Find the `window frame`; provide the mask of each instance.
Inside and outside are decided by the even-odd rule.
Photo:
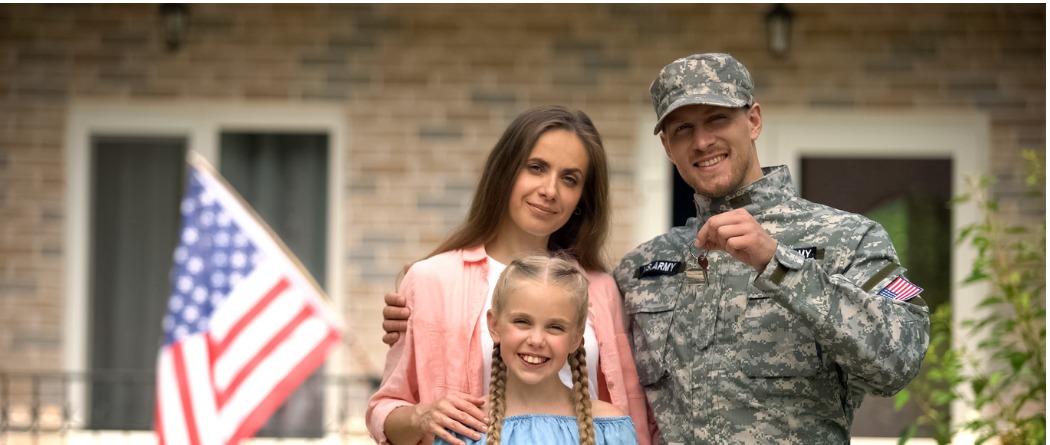
[[[89,293],[93,197],[91,193],[91,153],[93,136],[155,136],[185,138],[187,149],[196,151],[219,170],[220,140],[223,131],[249,131],[270,132],[320,131],[328,134],[328,175],[326,279],[323,285],[337,313],[345,313],[340,255],[344,241],[342,222],[344,218],[343,167],[347,120],[342,106],[318,103],[238,103],[182,102],[174,103],[144,102],[74,101],[69,108],[66,132],[66,168],[65,279],[62,365],[67,372],[78,373],[87,370],[90,344]],[[84,420],[90,417],[86,386],[81,385],[71,389],[69,398],[74,415]],[[337,374],[343,370],[343,348],[338,348],[329,355],[325,370],[326,374]],[[325,424],[336,420],[336,397],[326,397]]]

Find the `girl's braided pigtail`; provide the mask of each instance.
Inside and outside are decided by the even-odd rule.
[[[506,411],[505,396],[507,369],[500,353],[500,343],[495,343],[493,347],[490,387],[490,408],[487,440],[485,445],[499,445],[501,438],[501,432],[503,420]]]
[[[589,390],[589,383],[586,359],[586,352],[581,341],[580,347],[573,353],[569,355],[569,363],[572,371],[573,383],[572,398],[579,427],[580,445],[594,445],[595,441],[592,406]]]

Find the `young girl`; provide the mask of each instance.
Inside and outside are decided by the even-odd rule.
[[[535,255],[512,261],[497,281],[487,319],[490,334],[494,343],[489,401],[488,435],[477,441],[459,435],[468,444],[548,444],[615,445],[638,444],[633,421],[614,405],[590,397],[583,334],[588,308],[587,279],[579,269],[564,259]],[[572,369],[572,388],[565,387],[557,373],[567,361]],[[448,443],[438,439],[435,444]]]

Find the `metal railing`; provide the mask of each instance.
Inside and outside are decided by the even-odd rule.
[[[90,443],[122,444],[155,443],[152,432],[154,417],[154,375],[152,370],[106,370],[86,372],[0,372],[0,445]],[[307,379],[255,436],[283,443],[371,443],[364,428],[364,415],[368,399],[378,386],[378,378],[358,375],[326,375],[316,373]]]

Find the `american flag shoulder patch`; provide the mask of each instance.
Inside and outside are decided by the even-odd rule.
[[[879,295],[891,298],[895,300],[906,301],[919,295],[923,290],[923,289],[915,285],[903,276],[899,276],[883,289],[877,292],[877,295]]]

